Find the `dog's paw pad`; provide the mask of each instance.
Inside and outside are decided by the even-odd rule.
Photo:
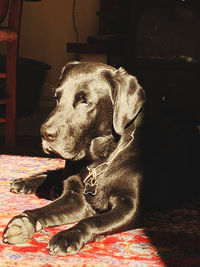
[[[19,244],[27,242],[29,239],[33,237],[35,230],[35,228],[27,216],[22,214],[13,218],[8,224],[3,233],[3,242],[6,243],[15,244]]]

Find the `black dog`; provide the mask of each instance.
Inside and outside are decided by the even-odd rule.
[[[65,231],[60,232],[50,240],[48,247],[49,252],[54,255],[76,254],[86,243],[92,241],[98,235],[118,232],[138,227],[143,211],[168,207],[176,201],[187,199],[199,189],[197,185],[199,179],[195,174],[196,159],[193,155],[198,137],[186,127],[178,125],[176,121],[153,111],[146,114],[145,94],[135,77],[130,75],[122,68],[118,69],[99,63],[89,63],[71,62],[63,69],[59,86],[55,92],[57,105],[41,128],[43,150],[47,153],[54,152],[66,159],[66,168],[64,174],[56,180],[50,179],[51,174],[45,174],[27,179],[17,179],[11,185],[11,191],[15,193],[38,193],[42,187],[58,198],[49,205],[38,209],[25,211],[11,220],[5,230],[3,236],[4,242],[13,244],[22,243],[33,237],[35,231],[39,231],[43,228],[77,222],[75,226]]]

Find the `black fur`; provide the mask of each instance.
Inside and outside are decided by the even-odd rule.
[[[39,177],[16,180],[11,185],[11,192],[35,193],[39,196],[53,199],[57,198],[48,206],[32,210],[27,210],[23,214],[13,218],[6,228],[3,236],[4,242],[13,244],[25,242],[32,237],[34,232],[42,228],[74,222],[78,222],[74,227],[59,233],[51,239],[48,248],[50,254],[59,255],[72,254],[76,253],[88,242],[92,241],[96,236],[135,228],[139,226],[142,215],[145,211],[162,209],[173,205],[177,202],[189,199],[199,191],[199,179],[197,175],[199,138],[193,127],[187,127],[160,111],[149,109],[148,101],[145,105],[145,93],[138,83],[135,77],[130,75],[121,68],[117,70],[112,67],[98,63],[87,63],[73,62],[67,64],[62,73],[60,84],[55,93],[57,105],[41,128],[43,148],[46,153],[54,152],[66,159],[66,170],[53,171]],[[87,166],[96,170],[97,174],[94,184],[90,184],[90,178],[86,179],[88,172]]]

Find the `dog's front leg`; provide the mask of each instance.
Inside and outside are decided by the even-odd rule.
[[[27,178],[19,178],[12,181],[10,186],[10,190],[12,193],[21,194],[31,194],[35,193],[38,197],[43,198],[50,199],[52,200],[58,198],[61,194],[62,190],[62,186],[63,174],[64,170],[62,169],[56,169],[58,170],[49,171],[45,173],[41,173],[31,177]]]
[[[3,236],[3,241],[6,243],[15,244],[24,243],[34,236],[34,232],[42,229],[42,228],[55,226],[74,222],[78,221],[86,217],[93,215],[95,213],[92,209],[87,203],[82,193],[83,187],[81,182],[78,176],[73,176],[68,178],[66,182],[64,191],[61,197],[56,200],[50,204],[44,207],[32,210],[26,210],[21,214],[13,218],[8,224],[4,231]]]
[[[94,240],[96,236],[104,234],[113,233],[134,228],[137,224],[138,214],[136,201],[130,198],[126,197],[122,197],[119,203],[112,208],[112,210],[103,214],[98,214],[82,220],[77,224],[73,227],[67,230],[62,231],[57,234],[51,239],[47,248],[48,248],[50,254],[55,255],[63,256],[67,254],[75,254],[87,243]]]

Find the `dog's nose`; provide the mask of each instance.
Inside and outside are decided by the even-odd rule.
[[[53,127],[48,127],[44,125],[42,125],[40,130],[42,138],[45,140],[49,142],[53,142],[56,138],[58,134],[58,132],[57,128]]]

